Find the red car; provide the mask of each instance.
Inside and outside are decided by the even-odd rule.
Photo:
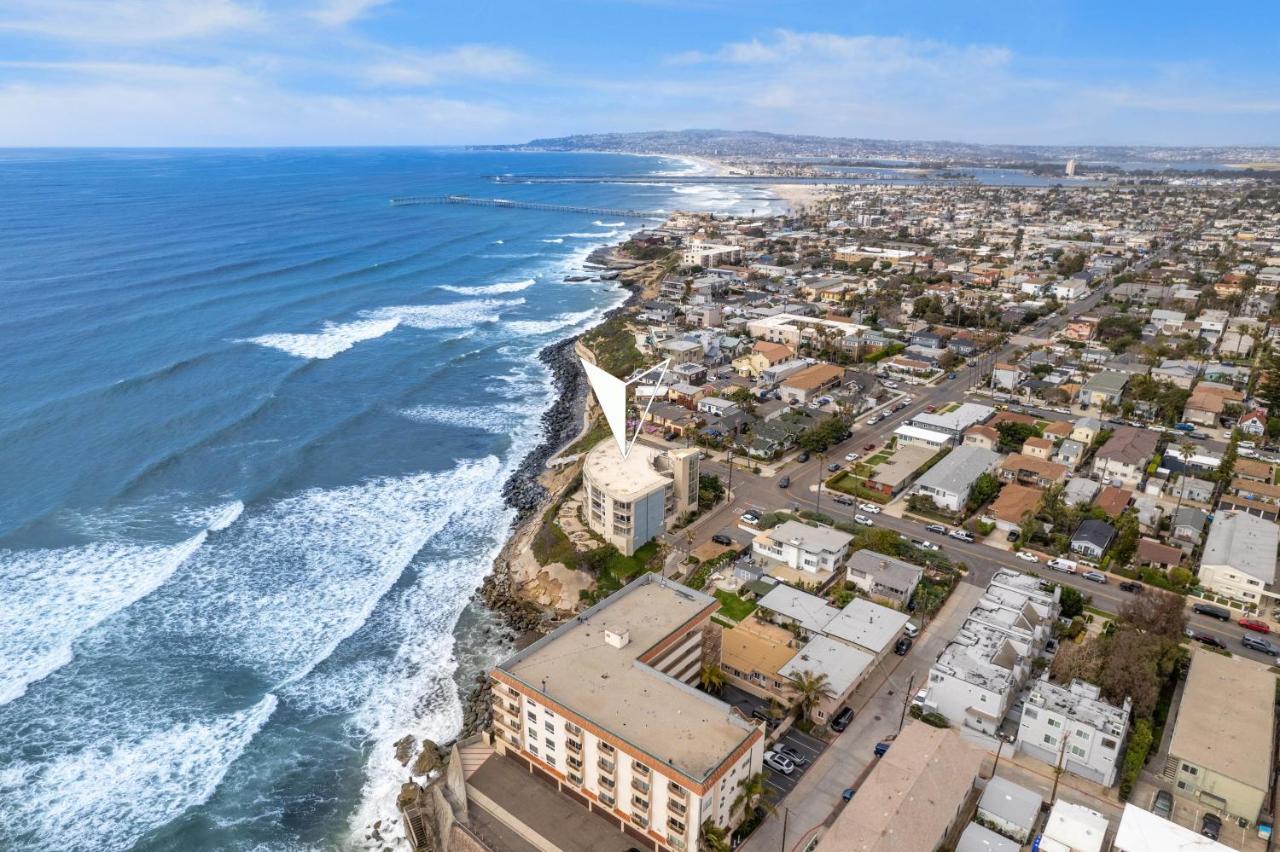
[[[873,442],[863,446],[862,449],[863,452],[869,452],[875,449],[876,446]]]
[[[1264,622],[1252,619],[1241,618],[1238,623],[1243,628],[1261,633],[1271,633],[1271,628]]]
[[[925,406],[925,412],[931,414],[937,412],[937,406],[932,404]]]

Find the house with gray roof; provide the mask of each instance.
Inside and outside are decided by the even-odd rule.
[[[1280,546],[1280,525],[1245,512],[1220,510],[1213,517],[1201,558],[1199,577],[1201,585],[1206,589],[1246,604],[1260,604],[1263,592],[1275,583],[1277,551]]]
[[[865,592],[874,600],[905,608],[922,576],[923,568],[865,548],[852,553],[847,562],[847,579]]]
[[[1090,518],[1083,521],[1072,536],[1070,542],[1070,550],[1095,560],[1100,560],[1105,552],[1117,535],[1116,529],[1110,524],[1104,521]]]
[[[912,487],[910,493],[928,496],[940,507],[947,511],[958,513],[962,510],[976,481],[982,474],[992,471],[999,464],[1001,457],[998,453],[975,445],[963,445],[956,448],[924,474]]]

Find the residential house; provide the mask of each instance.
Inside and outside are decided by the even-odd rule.
[[[955,437],[948,433],[907,424],[895,428],[894,434],[900,447],[912,446],[921,447],[937,452],[953,443]]]
[[[1063,331],[1063,336],[1069,340],[1083,342],[1091,340],[1096,333],[1098,319],[1090,317],[1076,317],[1068,320]]]
[[[1054,447],[1053,441],[1048,439],[1033,436],[1026,439],[1023,445],[1021,452],[1026,455],[1048,461],[1053,453]]]
[[[923,568],[889,556],[862,548],[850,555],[847,561],[847,580],[860,588],[873,600],[905,609],[923,574]]]
[[[1152,539],[1141,538],[1138,543],[1136,553],[1136,560],[1138,564],[1166,570],[1180,565],[1184,554],[1179,548],[1166,545]]]
[[[1071,439],[1064,439],[1053,456],[1052,460],[1067,467],[1071,470],[1075,470],[1082,462],[1087,449],[1086,445]]]
[[[840,385],[845,377],[843,368],[828,364],[815,364],[786,377],[779,386],[779,393],[783,399],[795,403],[805,403]]]
[[[1151,378],[1158,380],[1168,382],[1182,389],[1190,389],[1200,373],[1200,366],[1198,362],[1186,360],[1178,360],[1166,359],[1158,366],[1152,369]]]
[[[1211,840],[1197,832],[1194,828],[1188,828],[1164,818],[1130,802],[1126,802],[1112,848],[1113,852],[1165,852],[1169,850],[1194,850],[1198,852],[1229,852],[1233,848],[1220,842]]]
[[[910,425],[948,434],[954,440],[958,442],[963,433],[970,427],[987,422],[995,413],[995,409],[989,406],[967,402],[933,413],[923,413],[915,415],[908,421]]]
[[[1023,371],[1016,365],[1002,362],[995,365],[992,374],[992,381],[993,387],[1008,391],[1013,391],[1017,389],[1025,377]]]
[[[1183,416],[1184,421],[1207,426],[1215,426],[1219,417],[1222,416],[1228,404],[1240,404],[1244,398],[1243,393],[1228,386],[1202,380],[1193,390],[1184,407]]]
[[[656,848],[696,849],[705,823],[730,830],[739,821],[732,804],[739,779],[760,771],[765,747],[763,726],[744,719],[721,700],[694,689],[702,659],[702,636],[719,604],[716,599],[650,572],[641,577],[492,669],[493,744],[498,753],[554,782],[568,797]],[[565,659],[573,659],[572,674],[566,676]]]
[[[967,502],[971,490],[980,476],[993,470],[1000,461],[1000,455],[992,450],[966,445],[954,449],[918,479],[911,489],[911,493],[929,497],[942,509],[954,513],[960,513]]]
[[[1069,506],[1078,506],[1090,504],[1100,490],[1100,484],[1089,479],[1083,478],[1074,478],[1066,483],[1063,493],[1064,502]]]
[[[1070,550],[1098,562],[1115,538],[1117,533],[1114,527],[1109,523],[1095,519],[1085,519],[1080,525],[1070,539]]]
[[[732,367],[741,376],[753,378],[758,378],[769,368],[795,359],[795,352],[791,347],[783,343],[775,343],[764,340],[760,340],[755,342],[750,353],[733,360]]]
[[[1109,370],[1103,370],[1090,377],[1080,391],[1079,400],[1082,405],[1100,407],[1111,405],[1118,405],[1121,399],[1129,377],[1126,373]]]
[[[1171,524],[1170,540],[1185,552],[1189,553],[1199,544],[1208,521],[1208,516],[1203,510],[1189,506],[1182,506],[1174,513]]]
[[[990,450],[997,449],[1000,439],[999,432],[994,428],[985,424],[971,427],[964,432],[964,446],[975,446]]]
[[[1157,448],[1160,433],[1128,426],[1119,426],[1095,454],[1092,467],[1093,472],[1103,481],[1118,482],[1132,489],[1140,486],[1146,474],[1146,468]]]
[[[1015,453],[1007,456],[1000,462],[999,477],[1006,482],[1016,482],[1043,488],[1065,481],[1069,469],[1063,465],[1023,453]]]
[[[998,775],[989,779],[977,806],[976,817],[984,823],[993,826],[1003,835],[1016,841],[1015,848],[1030,842],[1043,802],[1040,794]]]
[[[1098,686],[1076,679],[1065,687],[1052,683],[1047,676],[1033,684],[1025,703],[1018,730],[1015,748],[1050,765],[1108,788],[1115,784],[1128,727],[1132,703],[1127,697],[1121,707],[1103,700]]]
[[[1277,521],[1280,517],[1280,486],[1237,478],[1229,485],[1219,501],[1218,511],[1236,511],[1248,513],[1269,521]]]
[[[1043,493],[1040,489],[1015,483],[1004,485],[999,494],[986,511],[984,519],[995,524],[997,528],[1006,533],[1019,530],[1028,516],[1035,513],[1043,497]]]
[[[1193,800],[1198,806],[1226,814],[1228,820],[1241,819],[1254,824],[1267,809],[1274,745],[1276,678],[1266,667],[1246,658],[1220,654],[1196,648],[1191,651],[1191,660],[1177,714],[1173,718],[1173,729],[1163,773],[1166,780],[1174,782],[1174,794]]]
[[[1268,415],[1266,409],[1254,409],[1241,416],[1237,424],[1238,428],[1252,439],[1256,440],[1263,437],[1266,432]]]
[[[1100,813],[1084,806],[1060,798],[1055,801],[1036,846],[1044,852],[1102,852],[1109,827],[1108,820]]]
[[[1074,423],[1070,437],[1089,447],[1103,428],[1103,424],[1100,419],[1088,416],[1077,419]]]
[[[1245,604],[1259,606],[1266,591],[1275,581],[1277,550],[1280,545],[1280,525],[1244,512],[1220,511],[1213,516],[1202,555],[1199,576],[1200,584],[1207,590]]]
[[[815,579],[824,580],[840,568],[847,553],[852,535],[824,526],[812,526],[792,520],[760,533],[753,539],[753,559],[773,573],[780,567],[788,568],[811,581]]]

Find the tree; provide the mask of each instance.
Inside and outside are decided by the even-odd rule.
[[[1097,682],[1105,698],[1112,703],[1121,704],[1126,697],[1132,698],[1134,717],[1150,717],[1158,700],[1161,680],[1159,662],[1163,654],[1159,645],[1151,643],[1137,630],[1119,629],[1108,639],[1098,639],[1088,644],[1106,643],[1106,656]]]
[[[700,685],[705,692],[718,695],[722,691],[725,681],[725,676],[723,671],[717,664],[708,662],[701,666],[699,677]]]
[[[699,836],[699,852],[730,852],[728,833],[725,828],[715,823],[710,819],[706,819],[701,826]]]
[[[1041,429],[1032,424],[1007,421],[1000,423],[997,427],[1000,437],[1000,447],[1007,452],[1018,451],[1029,437],[1039,437],[1043,434]]]
[[[795,695],[796,701],[797,717],[808,719],[812,713],[822,702],[835,696],[835,691],[828,681],[828,676],[824,673],[817,673],[807,670],[803,670],[794,674],[788,688]]]
[[[997,477],[988,472],[983,472],[975,481],[969,495],[968,504],[973,509],[983,505],[995,498],[1001,488],[1001,482]]]
[[[1061,585],[1060,599],[1059,599],[1061,615],[1067,618],[1074,618],[1083,614],[1087,599],[1083,593],[1071,586]]]
[[[757,807],[763,807],[766,812],[773,811],[773,806],[764,798],[768,792],[766,773],[762,771],[746,777],[740,783],[740,789],[731,806],[731,813],[737,813],[741,811],[744,815],[754,812]]]
[[[700,474],[699,479],[698,502],[698,509],[705,511],[719,502],[724,495],[724,487],[719,477],[713,474]]]

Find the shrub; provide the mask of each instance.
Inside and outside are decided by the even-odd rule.
[[[1119,789],[1121,798],[1127,800],[1138,777],[1146,761],[1147,756],[1154,742],[1154,737],[1151,720],[1143,718],[1136,721],[1123,759]]]
[[[922,713],[918,718],[924,723],[936,728],[949,728],[949,723],[945,716],[936,712]]]

